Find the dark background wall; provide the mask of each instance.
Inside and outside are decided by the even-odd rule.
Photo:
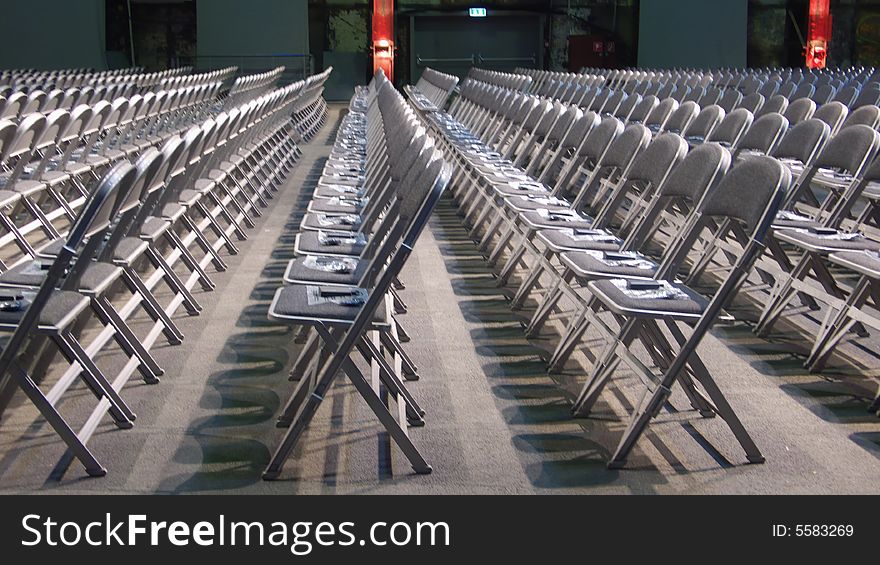
[[[131,0],[114,0],[4,0],[0,29],[0,67],[74,67],[115,68],[131,65],[133,49],[135,62],[152,70],[186,63],[208,68],[232,64],[256,70],[283,63],[300,74],[332,65],[337,69],[330,87],[343,95],[355,84],[363,82],[369,70],[370,0]],[[617,67],[640,65],[653,66],[802,66],[802,37],[806,32],[808,0],[493,0],[484,2],[469,0],[396,0],[397,83],[413,82],[411,56],[413,19],[428,14],[463,15],[469,6],[483,6],[493,13],[533,16],[542,28],[539,62],[548,69],[576,69],[583,65]],[[856,64],[880,66],[880,0],[831,0],[834,27],[828,63],[838,66]]]
[[[0,14],[0,68],[35,68],[44,69],[86,67],[95,68],[106,68],[104,30],[105,0],[42,0],[38,3],[33,1],[14,0],[2,2]]]
[[[748,7],[748,0],[679,0],[672,2],[665,0],[641,0],[639,33],[638,66],[653,68],[689,67],[706,68],[729,67],[742,67],[746,66]]]
[[[197,54],[200,66],[215,67],[227,64],[257,68],[263,68],[280,64],[290,67],[307,67],[308,63],[302,56],[308,54],[308,0],[210,0],[197,3]]]

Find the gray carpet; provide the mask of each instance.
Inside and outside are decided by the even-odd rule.
[[[530,311],[511,312],[506,297],[465,232],[451,200],[443,200],[402,275],[407,287],[400,293],[410,309],[400,320],[413,339],[406,346],[423,377],[409,388],[427,410],[426,425],[409,433],[434,468],[433,475],[416,476],[351,385],[341,378],[326,399],[279,481],[261,482],[260,473],[283,433],[273,423],[292,387],[285,376],[297,353],[291,330],[267,321],[266,310],[292,252],[293,238],[314,177],[328,151],[338,108],[334,108],[324,131],[304,148],[304,160],[229,262],[228,272],[215,274],[216,290],[196,293],[205,308],[199,317],[176,316],[187,339],[179,346],[158,345],[154,353],[167,372],[160,384],[150,386],[134,379],[122,392],[139,417],[133,430],[120,431],[105,423],[89,444],[110,472],[102,479],[87,479],[76,462],[63,474],[54,470],[64,451],[62,443],[21,398],[0,422],[0,492],[121,493],[250,493],[489,494],[810,493],[875,493],[880,482],[880,420],[865,412],[872,389],[860,379],[831,379],[807,374],[783,346],[756,339],[741,323],[717,328],[702,344],[700,353],[768,459],[764,465],[747,465],[734,439],[720,420],[696,417],[678,395],[672,398],[680,412],[665,411],[638,445],[626,470],[610,471],[604,466],[625,425],[622,417],[639,397],[639,381],[623,370],[603,396],[593,419],[571,419],[568,412],[597,336],[589,335],[563,375],[547,375],[541,358],[555,343],[552,328],[537,340],[525,340],[522,329]],[[85,417],[94,399],[77,389],[61,407],[73,422]],[[108,373],[121,364],[119,353],[108,352],[98,360]]]

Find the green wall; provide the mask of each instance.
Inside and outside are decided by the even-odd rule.
[[[706,68],[746,66],[748,7],[748,0],[640,0],[638,64],[643,67],[691,67]]]
[[[216,67],[224,64],[247,65],[247,60],[222,59],[216,56],[303,54],[309,53],[308,16],[308,0],[204,0],[197,3],[197,52],[201,66]],[[251,58],[250,62],[254,68],[267,68],[276,64],[283,64],[289,67],[302,64],[301,59],[267,58]]]
[[[3,0],[0,18],[0,68],[27,68],[54,69],[78,67],[106,68],[104,29],[105,25],[105,0]]]

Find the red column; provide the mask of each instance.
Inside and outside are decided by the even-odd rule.
[[[394,0],[373,0],[372,25],[372,37],[373,73],[381,67],[388,79],[393,81],[394,53]]]
[[[830,0],[810,0],[808,34],[806,50],[806,67],[811,68],[825,68],[828,43],[831,39],[832,21],[830,10]]]

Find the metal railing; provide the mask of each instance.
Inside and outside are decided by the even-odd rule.
[[[536,56],[532,55],[528,57],[487,57],[477,53],[468,57],[450,58],[429,58],[416,55],[416,61],[418,66],[424,67],[433,64],[445,64],[466,63],[472,66],[481,66],[487,63],[527,63],[534,66],[537,60]]]

